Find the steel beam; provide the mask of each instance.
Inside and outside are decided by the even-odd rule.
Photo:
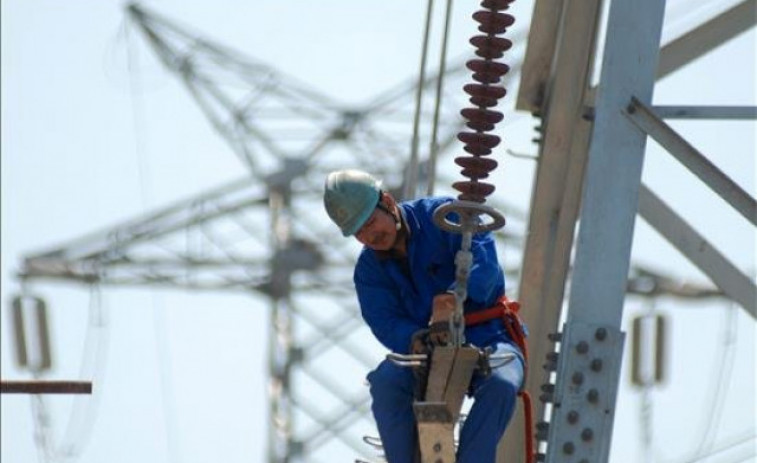
[[[652,110],[637,99],[632,97],[632,102],[627,108],[626,113],[631,121],[644,132],[653,138],[688,169],[755,226],[757,226],[757,202],[745,191],[669,126],[655,115]]]
[[[721,119],[736,120],[757,119],[757,106],[656,106],[651,107],[654,114],[663,119]]]
[[[579,208],[591,122],[582,117],[589,87],[598,20],[601,7],[601,1],[565,0],[560,21],[560,31],[548,88],[544,103],[544,133],[532,196],[527,240],[524,253],[523,269],[518,296],[523,307],[524,319],[530,330],[530,359],[538,365],[552,347],[546,341],[549,333],[557,330]],[[523,459],[522,455],[515,454],[515,449],[521,449],[525,438],[520,413],[509,427],[504,443],[509,459]],[[531,368],[526,388],[533,397],[538,397],[540,385],[548,380],[548,375],[541,369]],[[535,403],[535,416],[543,414],[543,403]]]
[[[528,38],[528,45],[524,59],[523,70],[516,103],[517,109],[534,113],[542,111],[545,100],[545,95],[547,84],[552,68],[552,60],[558,45],[558,31],[562,22],[564,4],[567,0],[537,0],[534,6]]]
[[[651,101],[658,61],[665,0],[612,1],[608,15],[607,32],[593,130],[586,170],[579,232],[569,302],[569,309],[563,336],[569,343],[561,347],[555,393],[556,402],[549,431],[546,461],[570,461],[607,462],[609,456],[620,367],[623,349],[623,335],[620,330],[644,154],[647,138],[623,114],[633,97],[647,104]],[[571,420],[571,411],[580,415],[581,438],[574,438],[575,422]],[[593,351],[601,353],[594,369]]]
[[[657,73],[657,78],[660,79],[674,72],[699,57],[707,53],[752,27],[757,23],[757,0],[746,0],[664,46],[661,51]]]
[[[642,184],[639,193],[638,213],[646,221],[687,258],[706,274],[725,295],[739,304],[753,317],[757,319],[757,287],[752,279],[745,275],[711,244],[652,192]]]

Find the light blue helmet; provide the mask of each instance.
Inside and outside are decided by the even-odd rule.
[[[325,183],[324,202],[325,208],[332,221],[338,225],[344,236],[354,235],[370,217],[378,203],[380,195],[380,182],[369,174],[361,171],[348,169],[333,172],[328,175]]]

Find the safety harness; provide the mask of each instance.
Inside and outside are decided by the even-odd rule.
[[[516,301],[511,301],[504,295],[497,300],[493,307],[479,311],[464,314],[465,326],[472,326],[496,319],[501,319],[511,339],[521,350],[524,360],[524,378],[527,378],[528,370],[528,355],[526,337],[524,326],[518,314],[521,305]],[[533,431],[532,401],[529,393],[525,388],[525,381],[518,393],[523,402],[525,421],[525,440],[526,462],[533,463],[535,458]]]

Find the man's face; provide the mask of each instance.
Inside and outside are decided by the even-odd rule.
[[[356,239],[364,245],[374,250],[385,251],[390,249],[394,246],[397,236],[396,223],[393,216],[381,209],[376,208],[368,219],[355,235]]]

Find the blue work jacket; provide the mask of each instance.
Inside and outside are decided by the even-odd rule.
[[[385,347],[397,353],[408,353],[412,336],[416,331],[428,327],[432,312],[432,301],[434,296],[455,288],[455,254],[461,247],[462,235],[445,231],[435,225],[432,214],[440,206],[454,199],[446,197],[431,197],[400,203],[399,208],[409,233],[407,245],[407,260],[404,264],[400,259],[387,257],[367,247],[362,250],[354,271],[354,281],[362,315],[375,336]],[[505,291],[504,274],[498,262],[494,239],[491,233],[485,232],[473,235],[471,250],[473,261],[468,281],[468,296],[464,306],[465,313],[491,307]],[[497,342],[510,341],[500,319],[465,329],[466,341],[479,347],[484,347]],[[450,219],[455,220],[456,214],[451,214]]]

